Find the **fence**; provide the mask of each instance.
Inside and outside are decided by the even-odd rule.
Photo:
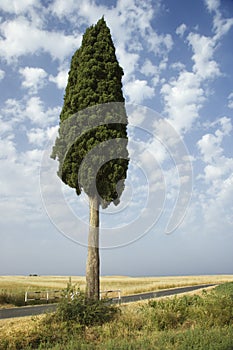
[[[52,291],[26,291],[25,294],[25,306],[28,302],[33,301],[46,301],[46,303],[48,303],[52,301],[55,301],[61,297],[61,290],[54,290]]]
[[[53,302],[61,298],[62,291],[60,290],[56,290],[52,291],[26,291],[25,294],[25,305],[32,301],[46,301],[46,303],[53,301]],[[121,301],[121,291],[122,290],[119,289],[115,290],[108,290],[100,291],[100,300],[103,299],[107,299],[111,301],[112,302],[116,302],[120,303]],[[109,297],[109,293],[117,294],[116,295],[116,296],[113,295],[110,299]],[[73,296],[72,294],[71,299],[73,299],[74,295]],[[74,294],[78,294],[78,291],[77,293]]]

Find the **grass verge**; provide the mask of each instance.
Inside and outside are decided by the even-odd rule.
[[[116,314],[111,318],[102,322],[82,324],[78,319],[71,317],[60,319],[54,314],[28,319],[31,321],[22,320],[22,328],[19,324],[8,326],[4,326],[4,322],[0,322],[1,337],[0,342],[0,349],[4,350],[35,349],[66,350],[89,350],[93,349],[102,350],[171,350],[185,350],[189,349],[200,350],[233,350],[233,282],[222,285],[210,291],[192,295],[185,295],[171,298],[156,299],[143,303],[120,307],[121,312]],[[79,310],[81,304],[76,304]]]

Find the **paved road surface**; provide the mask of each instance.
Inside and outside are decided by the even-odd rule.
[[[174,295],[187,292],[196,290],[209,287],[211,286],[215,286],[215,284],[202,284],[204,285],[190,286],[164,290],[153,292],[139,294],[126,296],[121,297],[121,303],[127,303],[137,301],[165,296]],[[5,309],[0,309],[0,319],[13,318],[17,317],[32,316],[55,311],[57,304],[50,304],[46,305],[29,306],[21,307]],[[112,303],[117,303],[120,301],[116,298],[117,299],[112,299]]]
[[[215,284],[204,284],[202,285],[192,286],[176,288],[174,289],[170,289],[153,292],[151,292],[140,294],[125,296],[121,297],[121,301],[122,303],[126,302],[126,303],[143,300],[148,299],[156,298],[158,297],[174,295],[187,292],[196,290],[213,286],[217,285]]]
[[[55,304],[50,304],[46,305],[43,305],[29,306],[13,308],[5,309],[0,309],[0,319],[13,318],[17,317],[32,316],[42,314],[47,312],[51,312],[55,311],[57,305]]]

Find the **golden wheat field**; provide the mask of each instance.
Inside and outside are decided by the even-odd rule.
[[[146,277],[113,276],[101,276],[101,291],[121,289],[121,295],[127,295],[137,293],[153,291],[170,288],[192,285],[215,283],[217,284],[227,282],[233,281],[233,275],[202,275],[198,276],[194,276]],[[0,276],[0,291],[6,291],[12,293],[31,291],[54,290],[60,290],[66,288],[70,278],[71,282],[82,290],[85,288],[85,276],[4,276]]]

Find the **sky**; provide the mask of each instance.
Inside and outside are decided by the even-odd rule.
[[[128,128],[130,163],[125,189],[120,206],[101,210],[101,275],[149,276],[207,274],[233,274],[233,67],[233,0],[198,0],[194,1],[152,0],[145,1],[135,0],[20,0],[1,0],[0,5],[0,240],[0,275],[27,275],[33,273],[41,275],[84,275],[87,251],[86,242],[88,231],[88,200],[84,193],[77,198],[75,191],[62,184],[56,174],[58,163],[49,157],[57,132],[71,58],[81,44],[82,36],[87,27],[96,23],[103,15],[110,29],[118,60],[124,71],[123,88],[129,122]]]

